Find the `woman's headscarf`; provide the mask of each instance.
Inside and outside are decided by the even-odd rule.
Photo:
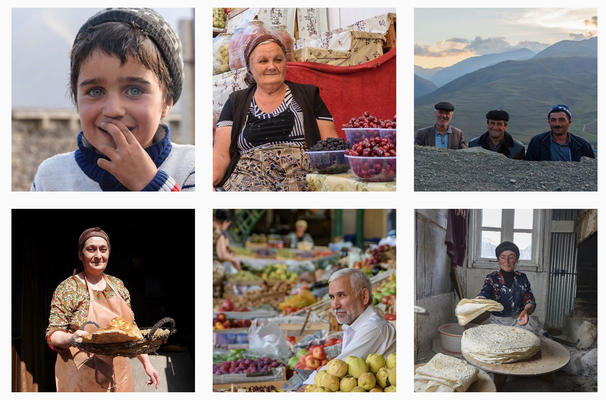
[[[498,259],[501,253],[508,250],[511,251],[516,254],[516,259],[519,259],[520,254],[518,246],[514,243],[509,241],[504,241],[496,247],[495,251],[496,255],[497,260]]]
[[[78,240],[78,254],[80,255],[87,240],[92,237],[99,237],[105,239],[107,243],[109,250],[110,246],[110,240],[108,236],[102,229],[98,227],[93,227],[95,228],[90,228],[84,231],[80,236]]]
[[[255,81],[250,70],[250,56],[256,47],[261,44],[267,42],[274,42],[279,45],[283,52],[286,57],[286,50],[284,45],[278,38],[271,34],[262,34],[255,37],[249,41],[245,49],[244,53],[247,71],[245,78],[245,83],[249,86],[256,82]]]

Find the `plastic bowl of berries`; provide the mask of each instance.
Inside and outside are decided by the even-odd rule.
[[[353,145],[365,140],[366,138],[370,139],[379,136],[386,135],[393,136],[395,141],[396,117],[395,115],[392,120],[384,120],[372,115],[365,111],[360,117],[350,119],[346,124],[343,124],[342,129],[344,131],[347,141]]]
[[[349,162],[352,171],[360,180],[370,182],[388,182],[396,179],[396,157],[374,157],[352,156],[345,155],[345,157]]]
[[[380,135],[381,139],[386,139],[388,140],[395,145],[396,145],[396,130],[395,128],[393,129],[380,129]]]
[[[349,162],[345,159],[345,151],[351,147],[351,144],[340,138],[334,138],[330,137],[325,140],[321,140],[313,146],[306,152],[309,158],[311,164],[320,174],[336,174],[346,172],[349,170],[350,166]]]
[[[345,157],[349,163],[352,171],[360,180],[370,182],[388,182],[396,179],[396,147],[389,139],[385,138],[376,137],[371,139],[367,139],[352,146],[353,147],[345,152]]]

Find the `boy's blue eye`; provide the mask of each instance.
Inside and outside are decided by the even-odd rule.
[[[90,90],[89,89],[89,94],[94,97],[97,97],[102,95],[103,93],[101,89],[94,88]]]
[[[142,94],[143,92],[141,88],[137,87],[132,87],[128,89],[128,94],[132,96],[138,96]]]

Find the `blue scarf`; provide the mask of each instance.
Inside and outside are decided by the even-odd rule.
[[[98,183],[103,191],[128,191],[128,189],[123,185],[111,174],[97,165],[98,158],[110,159],[108,157],[86,146],[83,141],[83,132],[79,132],[77,140],[78,148],[75,152],[75,159],[78,165],[87,177]],[[170,139],[170,128],[165,124],[161,124],[159,128],[164,128],[166,135],[159,141],[154,143],[145,150],[153,161],[157,168],[159,168],[171,152],[172,146]]]

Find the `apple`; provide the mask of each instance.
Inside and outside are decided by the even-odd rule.
[[[299,358],[299,363],[301,363],[305,364],[306,359],[308,355],[309,354],[302,354]]]
[[[229,299],[225,299],[222,305],[226,312],[227,311],[232,311],[234,307],[233,304],[233,302]]]
[[[312,354],[313,354],[314,349],[317,347],[319,347],[319,345],[312,345],[309,349],[309,353]]]
[[[325,359],[327,356],[326,352],[324,348],[319,346],[314,349],[312,354],[313,354],[314,357],[320,360]]]
[[[328,340],[327,340],[325,344],[325,347],[327,347],[335,345],[337,343],[337,339],[333,338],[332,338]]]
[[[225,314],[221,313],[217,316],[218,321],[222,322],[226,321],[226,317]]]
[[[326,358],[325,358],[321,360],[321,366],[324,366],[328,364],[329,360]]]
[[[310,357],[308,357],[306,361],[306,366],[312,369],[315,369],[319,367],[320,365],[320,360],[312,356]]]

